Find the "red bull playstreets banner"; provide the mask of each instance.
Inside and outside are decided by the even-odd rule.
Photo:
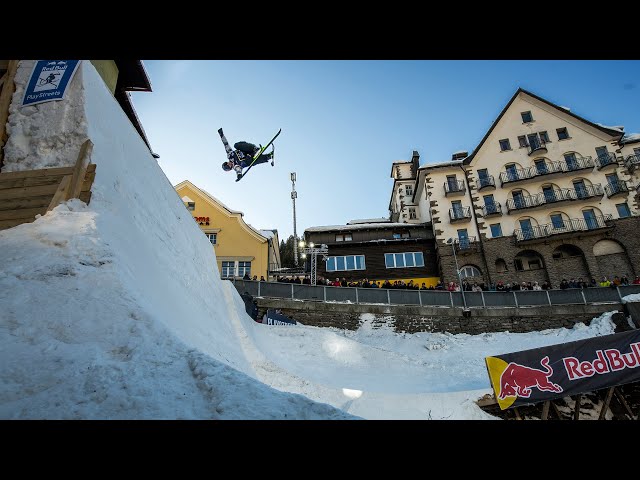
[[[588,339],[485,358],[487,369],[497,402],[502,410],[513,407],[555,399],[633,382],[640,381],[640,329],[628,332],[596,337]]]

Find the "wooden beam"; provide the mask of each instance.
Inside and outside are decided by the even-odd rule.
[[[72,175],[74,166],[69,166],[67,167],[60,167],[30,170],[6,172],[0,173],[0,181],[34,177],[53,176],[57,176]]]
[[[51,200],[52,194],[46,195],[34,196],[26,198],[20,198],[8,199],[0,201],[0,212],[10,210],[25,209],[41,207],[47,207]]]
[[[47,212],[51,210],[57,206],[64,201],[67,195],[68,191],[70,187],[72,176],[68,175],[63,178],[54,194],[52,199],[46,210]]]
[[[0,220],[11,220],[23,218],[35,218],[38,214],[42,215],[47,212],[45,207],[39,207],[37,208],[24,209],[10,210],[6,210],[0,211]]]
[[[64,200],[68,200],[72,198],[78,198],[82,190],[82,185],[84,181],[93,147],[93,142],[88,138],[82,145],[73,172],[69,187],[66,193]]]
[[[14,81],[19,61],[17,60],[9,60],[8,68],[0,93],[0,169],[2,168],[4,157],[4,146],[7,139],[6,128],[9,112],[9,108],[15,88],[15,83]]]
[[[558,418],[558,420],[562,420],[562,415],[555,403],[552,401],[550,401],[550,404],[553,409],[554,412]]]
[[[2,230],[10,228],[26,223],[30,223],[34,221],[35,221],[35,217],[31,218],[16,219],[8,220],[0,220],[0,230]]]
[[[31,196],[53,195],[58,187],[54,184],[51,185],[43,185],[39,186],[15,188],[3,189],[0,190],[0,200],[33,197]]]
[[[631,409],[621,393],[620,392],[618,388],[617,387],[614,391],[616,397],[622,405],[632,420],[636,420],[637,418],[633,413]]]
[[[604,403],[599,415],[598,420],[604,420],[605,418],[606,413],[609,408],[609,405],[614,392],[615,387],[611,387],[608,391],[605,398]]]
[[[542,420],[547,420],[548,418],[550,403],[550,401],[545,401],[543,404],[541,419]]]
[[[522,418],[517,407],[515,407],[514,406],[513,411],[517,420],[522,420]]]
[[[583,394],[578,394],[577,398],[575,402],[574,416],[574,420],[579,420],[580,410],[582,395]]]

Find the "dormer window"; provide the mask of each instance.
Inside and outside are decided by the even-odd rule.
[[[521,112],[521,116],[523,121],[523,123],[529,123],[533,122],[533,119],[531,111],[527,111],[525,112]]]
[[[194,211],[195,209],[195,202],[187,202],[187,209],[190,211]]]

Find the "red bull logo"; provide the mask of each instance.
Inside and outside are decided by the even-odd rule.
[[[500,392],[497,398],[504,399],[507,397],[518,397],[529,398],[533,388],[537,388],[542,391],[552,391],[558,393],[563,391],[562,387],[549,381],[549,377],[553,374],[553,370],[549,365],[549,357],[545,356],[541,361],[541,365],[545,368],[545,371],[521,365],[514,362],[509,363],[500,378]]]
[[[494,390],[498,396],[496,398],[502,410],[508,408],[519,398],[529,398],[534,388],[543,391],[547,391],[557,393],[563,392],[563,388],[559,385],[548,380],[553,374],[553,369],[549,364],[549,357],[545,356],[540,362],[543,369],[534,368],[514,362],[507,363],[502,359],[495,357],[487,357],[487,364]]]

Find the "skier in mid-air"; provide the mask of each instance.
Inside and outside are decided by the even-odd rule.
[[[253,156],[260,150],[260,147],[245,141],[241,141],[234,144],[234,152],[230,159],[222,164],[223,170],[228,171],[234,170],[238,176],[241,176],[243,169],[247,168],[252,162],[254,165],[264,163],[270,161],[273,167],[273,151],[267,154],[262,153],[253,163]]]
[[[223,162],[222,167],[224,171],[229,171],[234,170],[237,175],[236,181],[239,181],[248,171],[254,165],[268,162],[270,159],[272,167],[274,164],[274,141],[282,131],[280,129],[269,142],[263,147],[244,141],[239,141],[234,144],[234,149],[231,149],[221,127],[218,131],[226,151],[227,155],[227,161]],[[265,154],[264,152],[270,145],[272,149],[271,152]],[[243,172],[246,167],[247,171]]]

